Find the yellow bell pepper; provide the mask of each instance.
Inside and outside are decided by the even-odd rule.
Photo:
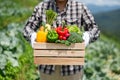
[[[42,26],[41,26],[39,31],[37,32],[36,41],[39,42],[47,42],[47,32],[44,31],[44,27]]]

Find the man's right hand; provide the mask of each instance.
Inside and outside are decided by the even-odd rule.
[[[33,49],[34,46],[33,45],[35,42],[36,36],[36,32],[34,32],[33,34],[32,32],[31,39],[31,45]]]

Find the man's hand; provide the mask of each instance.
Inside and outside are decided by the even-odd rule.
[[[83,39],[85,43],[85,47],[89,44],[90,38],[89,33],[87,31],[83,33]]]
[[[31,39],[31,45],[33,49],[34,46],[33,45],[35,42],[36,36],[36,32],[34,32],[33,34],[32,32]]]

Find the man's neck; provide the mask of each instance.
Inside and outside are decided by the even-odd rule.
[[[66,6],[66,4],[68,0],[56,0],[56,5],[59,7],[60,11],[63,11]]]

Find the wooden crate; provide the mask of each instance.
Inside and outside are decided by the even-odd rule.
[[[78,43],[72,44],[69,46],[67,46],[64,44],[48,43],[34,43],[34,63],[36,64],[51,65],[84,65],[85,48],[85,47],[84,43]]]

